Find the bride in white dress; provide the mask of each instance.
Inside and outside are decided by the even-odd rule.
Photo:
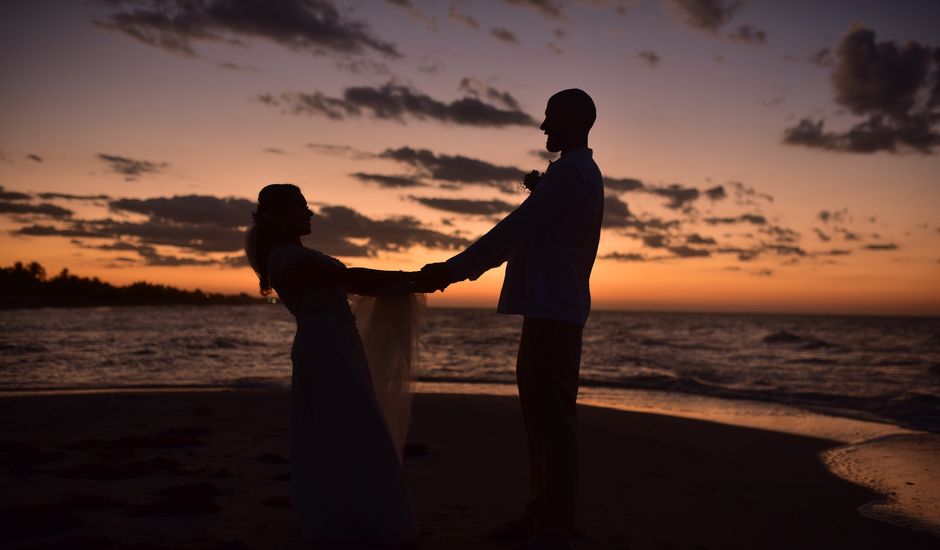
[[[290,432],[290,455],[294,500],[305,542],[321,548],[408,546],[417,538],[414,519],[401,472],[401,454],[410,414],[412,352],[416,334],[413,321],[423,305],[423,295],[411,295],[415,274],[347,267],[338,260],[301,245],[300,236],[310,233],[311,213],[299,188],[290,184],[272,184],[261,190],[253,226],[246,237],[246,254],[265,294],[273,288],[296,319],[297,330],[291,352],[292,369]],[[354,317],[346,293],[386,297],[362,300]],[[357,315],[362,334],[357,329]]]

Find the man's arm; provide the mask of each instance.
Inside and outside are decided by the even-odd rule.
[[[562,165],[546,173],[528,198],[523,203],[464,251],[446,261],[446,265],[451,276],[450,283],[466,279],[475,280],[486,271],[500,265],[507,260],[512,251],[528,241],[548,222],[563,209],[584,199],[591,190],[588,182],[584,181],[575,165]]]

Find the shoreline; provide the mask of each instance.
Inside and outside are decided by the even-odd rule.
[[[592,307],[592,312],[665,315],[694,315],[711,316],[715,315],[771,317],[790,316],[800,316],[826,318],[863,318],[884,319],[907,318],[922,320],[940,319],[940,312],[926,312],[922,311],[906,312],[850,311],[846,310],[832,311],[801,310],[791,311],[760,309],[737,309],[719,310],[676,308],[667,307],[660,309],[646,308],[636,309],[612,307]],[[271,298],[258,297],[248,294],[250,301],[233,303],[173,302],[162,301],[153,303],[98,303],[94,304],[74,303],[24,305],[8,305],[0,304],[0,311],[10,311],[44,309],[64,309],[130,307],[227,306],[233,307],[252,306],[272,306]],[[476,306],[455,304],[457,305],[429,305],[428,309],[449,310],[467,310],[493,312],[495,305]],[[225,298],[240,299],[244,292],[236,294],[222,294]]]
[[[940,431],[934,432],[924,428],[907,426],[895,419],[883,418],[863,410],[841,407],[758,399],[757,396],[686,391],[664,388],[639,387],[581,380],[577,402],[622,410],[667,414],[726,423],[733,425],[781,430],[785,432],[850,442],[873,438],[892,433],[926,433],[940,436]],[[290,389],[290,378],[279,379],[257,378],[234,384],[154,384],[94,387],[50,387],[0,389],[0,397],[110,393],[173,392],[203,392],[274,391]],[[415,393],[460,393],[490,395],[517,395],[515,383],[501,380],[479,380],[460,378],[420,378],[415,381]],[[800,423],[791,425],[770,420],[779,416],[804,418]],[[845,428],[839,426],[843,421],[845,426],[853,427],[862,435],[854,436],[848,435]],[[763,418],[763,422],[755,421],[754,414]]]
[[[637,414],[683,421],[704,423],[827,442],[816,458],[831,474],[872,491],[874,498],[858,503],[858,513],[876,520],[940,536],[940,481],[936,456],[940,456],[940,436],[881,423],[821,414],[778,404],[663,392],[654,390],[634,390],[588,387],[582,389],[579,399],[580,408],[598,408],[612,413]],[[181,400],[203,395],[233,396],[254,396],[262,399],[286,395],[286,389],[203,387],[190,386],[44,390],[24,392],[0,392],[0,404],[8,404],[10,400],[61,400],[65,399],[116,400]],[[515,403],[516,389],[511,384],[469,384],[420,382],[416,388],[417,396],[456,400],[494,397]]]

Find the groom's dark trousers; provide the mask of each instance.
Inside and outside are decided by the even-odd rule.
[[[527,439],[530,462],[530,494],[524,513],[524,521],[533,523],[537,533],[570,539],[574,529],[578,476],[577,399],[583,327],[576,323],[540,318],[524,317],[517,362],[517,382]]]

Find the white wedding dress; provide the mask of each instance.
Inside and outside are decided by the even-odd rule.
[[[316,251],[296,245],[282,245],[273,250],[269,259],[269,278],[278,295],[296,319],[297,329],[291,353],[293,367],[291,392],[290,455],[294,500],[305,542],[355,541],[396,543],[413,540],[416,534],[413,513],[406,492],[401,469],[401,449],[410,411],[410,383],[390,379],[387,372],[378,377],[370,373],[364,347],[344,287],[289,286],[284,275],[299,257],[308,256],[325,265],[343,265],[339,261]],[[379,393],[392,400],[390,415],[396,425],[394,436],[373,385],[373,379],[382,380]],[[375,303],[365,307],[369,312],[389,311]],[[410,354],[392,353],[399,358],[412,359]],[[384,338],[372,336],[367,341],[381,342]],[[380,319],[376,317],[365,324],[374,326]],[[389,392],[401,394],[396,402]]]

